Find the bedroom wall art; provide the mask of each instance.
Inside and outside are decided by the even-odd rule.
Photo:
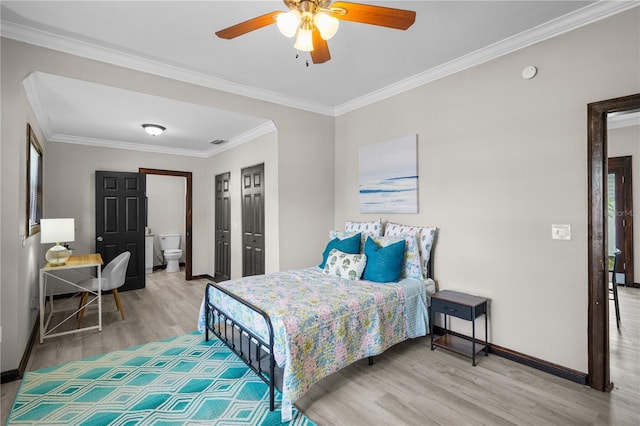
[[[418,213],[418,181],[417,158],[417,135],[415,134],[384,142],[360,147],[359,152],[359,185],[360,213]]]

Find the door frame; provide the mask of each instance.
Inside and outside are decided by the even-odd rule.
[[[139,168],[139,173],[149,175],[173,176],[186,178],[186,196],[185,221],[186,225],[185,236],[185,280],[189,281],[193,279],[192,270],[192,196],[193,192],[192,185],[192,172],[144,168]]]
[[[606,200],[607,176],[607,114],[640,109],[640,93],[632,95],[588,104],[588,271],[588,383],[590,387],[602,391],[610,391],[614,385],[610,382],[609,321],[609,292],[607,264],[608,260],[607,243],[607,214],[608,210]]]

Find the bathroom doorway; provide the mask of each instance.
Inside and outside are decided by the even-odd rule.
[[[140,168],[139,173],[150,175],[168,176],[181,177],[185,178],[184,216],[184,240],[185,280],[193,280],[192,269],[192,186],[192,172],[164,170],[156,169]],[[152,229],[154,233],[156,232]]]

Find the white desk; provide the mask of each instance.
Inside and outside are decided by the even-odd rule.
[[[96,291],[92,291],[54,273],[58,271],[73,269],[81,273],[86,277],[93,277],[84,269],[96,267],[96,277],[100,280],[103,262],[100,254],[72,255],[64,266],[52,266],[48,263],[40,269],[39,282],[40,326],[40,343],[43,343],[44,339],[73,333],[81,331],[95,329],[102,330],[101,287]],[[92,296],[85,305],[79,307],[59,323],[50,328],[52,315],[57,312],[54,308],[54,296],[61,294],[78,293],[87,292]],[[98,304],[98,325],[57,332],[53,332],[64,323],[73,318],[83,308],[94,302]],[[45,319],[46,298],[48,295],[50,310]],[[50,279],[56,280],[49,284]]]

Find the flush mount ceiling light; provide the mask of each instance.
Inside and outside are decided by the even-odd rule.
[[[323,63],[331,59],[327,43],[337,32],[340,20],[350,21],[396,29],[407,30],[415,21],[416,12],[412,11],[356,3],[338,2],[333,3],[329,0],[282,0],[291,11],[287,12],[274,11],[215,32],[218,37],[226,39],[231,39],[263,27],[276,23],[279,30],[285,37],[296,37],[294,47],[298,50],[311,52],[313,63]]]
[[[145,131],[150,135],[155,136],[162,134],[166,129],[162,126],[154,124],[143,124],[142,126]]]

